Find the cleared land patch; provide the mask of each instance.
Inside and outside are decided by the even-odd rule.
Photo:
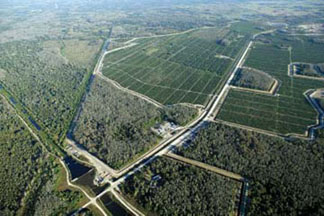
[[[240,192],[241,183],[205,170],[166,158],[158,158],[141,172],[134,175],[128,178],[125,183],[121,185],[121,189],[126,198],[138,205],[142,212],[148,215],[228,215],[233,214],[237,209],[237,196]]]
[[[324,82],[319,80],[304,79],[299,77],[289,77],[287,71],[291,61],[304,61],[316,64],[315,63],[324,61],[322,53],[324,49],[324,44],[313,45],[309,38],[299,38],[297,39],[292,36],[276,33],[278,34],[262,36],[269,42],[267,44],[261,43],[255,43],[245,63],[245,66],[266,72],[273,77],[282,83],[278,92],[279,96],[268,96],[250,92],[246,92],[235,90],[231,90],[221,109],[217,117],[218,119],[258,128],[282,134],[295,133],[300,134],[304,134],[308,126],[316,124],[316,112],[308,102],[303,94],[309,89],[323,88]],[[311,58],[304,53],[309,53],[315,58]],[[288,51],[291,46],[291,53]]]
[[[156,38],[144,38],[135,40],[137,45],[121,50],[106,55],[102,72],[107,78],[117,81],[122,86],[146,95],[163,104],[190,103],[204,105],[217,88],[224,75],[228,72],[240,50],[244,47],[249,35],[247,34],[242,35],[235,31],[228,28],[205,28],[187,33]],[[226,56],[226,58],[217,58],[214,56]],[[221,43],[220,40],[228,42]]]

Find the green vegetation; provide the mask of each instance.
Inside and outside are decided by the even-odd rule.
[[[247,68],[241,68],[236,74],[231,84],[235,86],[246,88],[255,89],[265,91],[270,91],[270,90],[274,83],[274,79],[270,76],[264,72],[253,69]]]
[[[218,87],[222,79],[230,69],[233,64],[233,61],[244,46],[250,34],[232,30],[227,27],[217,27],[213,28],[205,28],[181,34],[156,38],[146,38],[138,39],[134,41],[137,45],[108,54],[104,59],[103,74],[109,78],[118,82],[124,87],[138,92],[148,96],[163,104],[191,103],[196,104],[206,104],[211,95]],[[219,55],[227,57],[221,58],[214,57]]]
[[[8,215],[43,215],[69,213],[77,207],[78,203],[81,199],[81,193],[71,191],[67,188],[58,190],[57,183],[61,172],[65,172],[53,159],[44,152],[39,142],[34,138],[23,124],[9,105],[1,97],[0,106],[0,154],[1,152],[0,180],[1,184],[0,189],[0,214],[5,216]]]
[[[322,53],[324,49],[324,44],[313,44],[309,38],[305,37],[298,38],[284,34],[276,33],[278,34],[262,36],[263,40],[266,39],[269,43],[255,43],[246,61],[245,65],[267,73],[276,79],[281,81],[281,85],[277,96],[267,96],[254,93],[231,90],[217,118],[227,121],[271,131],[283,134],[292,133],[304,134],[307,129],[307,126],[315,124],[317,115],[315,111],[306,99],[303,93],[309,89],[314,89],[322,87],[324,83],[323,81],[306,79],[288,76],[288,66],[290,63],[290,54],[289,50],[291,50],[291,61],[296,62],[303,61],[316,64],[315,63],[324,61]]]
[[[121,185],[121,189],[126,198],[138,204],[146,213],[146,215],[228,215],[234,211],[235,207],[235,200],[241,184],[240,183],[218,175],[214,173],[165,158],[158,158],[140,173],[136,173],[135,175],[128,178],[125,183]]]
[[[73,60],[69,61],[71,54],[61,55],[59,43],[54,41],[22,41],[20,42],[13,42],[0,44],[0,67],[2,71],[1,81],[3,86],[11,92],[24,106],[27,110],[35,116],[34,120],[41,128],[49,134],[57,141],[63,136],[66,131],[73,116],[75,107],[79,100],[85,87],[86,75],[90,67],[86,64],[82,65],[73,63],[79,58],[73,56]],[[92,55],[97,54],[93,50]]]
[[[67,187],[66,182],[66,174],[64,168],[58,165],[50,166],[50,168],[47,172],[46,181],[40,182],[39,189],[34,195],[36,199],[34,202],[34,206],[31,210],[28,215],[32,214],[36,216],[51,215],[65,215],[70,213],[76,210],[81,206],[88,200],[83,197],[83,195],[81,192],[73,190]]]
[[[197,113],[196,109],[178,105],[163,109],[158,108],[142,99],[120,90],[115,87],[110,83],[100,78],[94,78],[89,92],[82,107],[81,114],[77,120],[73,135],[76,141],[85,147],[94,154],[114,168],[120,168],[128,162],[132,160],[156,144],[160,139],[151,129],[155,124],[168,119],[177,123],[185,123],[191,120]]]
[[[171,105],[164,108],[162,112],[163,114],[164,112],[164,118],[168,120],[169,121],[173,122],[178,125],[183,126],[184,126],[194,119],[198,116],[198,113],[196,108],[189,107],[185,105],[175,104],[176,105]]]
[[[40,145],[33,137],[22,123],[17,117],[14,112],[4,100],[0,97],[0,149],[1,157],[0,176],[1,180],[0,191],[0,215],[13,215],[17,213],[20,208],[22,208],[21,203],[23,200],[25,191],[27,191],[32,185],[31,183],[37,174],[38,170],[41,169],[41,160],[45,157]]]
[[[293,142],[289,142],[282,139],[243,130],[219,124],[211,123],[208,127],[200,131],[198,135],[188,148],[180,148],[178,154],[196,160],[242,175],[249,180],[250,186],[249,199],[247,213],[251,215],[322,215],[324,212],[323,196],[324,192],[324,171],[322,165],[324,162],[324,140],[321,139],[315,142],[309,142],[297,140]]]
[[[294,71],[297,75],[301,75],[313,77],[324,77],[324,64],[309,64],[299,63],[301,64],[295,63],[293,67],[294,67]]]
[[[63,144],[68,130],[89,151],[116,169],[129,163],[154,146],[161,138],[150,129],[162,122],[170,121],[182,126],[187,124],[197,116],[197,111],[192,104],[206,105],[212,95],[218,93],[238,57],[253,34],[271,28],[277,28],[278,32],[259,37],[246,64],[250,67],[267,73],[282,83],[278,97],[273,97],[238,91],[231,91],[218,117],[224,120],[281,133],[303,133],[308,125],[315,123],[316,113],[301,94],[306,90],[323,87],[322,81],[287,76],[287,65],[295,61],[318,66],[317,71],[323,72],[324,36],[303,36],[298,34],[323,35],[323,15],[324,3],[318,0],[267,1],[243,0],[214,1],[208,0],[147,0],[133,1],[103,0],[98,1],[78,0],[54,0],[44,1],[0,0],[0,92],[15,110],[11,109],[4,101],[0,101],[0,154],[1,158],[0,179],[0,215],[68,215],[88,201],[82,194],[68,187],[65,172],[56,157],[67,159]],[[276,141],[268,141],[259,145],[270,145],[266,153],[256,159],[266,160],[273,154],[281,156],[259,166],[239,158],[224,157],[224,168],[233,162],[233,167],[240,167],[240,159],[250,170],[242,168],[252,178],[254,174],[248,165],[256,166],[256,172],[267,168],[265,176],[272,181],[257,180],[252,195],[257,198],[252,200],[252,214],[295,215],[323,214],[322,183],[322,145],[316,143],[312,145],[297,142],[280,144],[280,149],[276,148]],[[129,179],[136,184],[125,186],[128,198],[140,200],[139,204],[150,213],[171,215],[204,214],[222,215],[235,214],[233,197],[237,195],[236,183],[202,170],[164,159],[159,159],[143,173]],[[166,106],[159,108],[147,102],[95,79],[91,88],[91,75],[103,43],[109,37],[114,41],[109,48],[117,48],[127,45],[126,41],[132,40],[137,45],[109,54],[104,60],[103,74],[127,88],[148,96]],[[91,184],[95,172],[91,171],[79,179],[79,183],[94,194],[101,190]],[[254,88],[267,88],[263,78],[247,76],[242,84]],[[270,176],[271,168],[277,166],[293,172]],[[149,169],[163,176],[162,180],[151,184]],[[91,204],[83,215],[101,215],[101,213]],[[40,139],[41,143],[36,140],[16,114],[23,119]],[[115,200],[107,194],[106,206],[114,209]],[[302,68],[301,73],[318,76],[314,71]],[[240,142],[229,137],[230,143],[220,151]],[[86,171],[76,168],[76,175]],[[323,134],[320,130],[317,135],[322,139]],[[316,98],[323,108],[324,102]],[[269,208],[278,205],[278,210]],[[251,141],[248,149],[256,142]]]

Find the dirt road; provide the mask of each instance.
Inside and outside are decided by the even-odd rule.
[[[223,176],[239,181],[244,181],[244,177],[241,176],[241,175],[222,169],[197,161],[180,156],[169,152],[166,156],[172,159],[188,164],[201,168],[207,170],[211,171]]]

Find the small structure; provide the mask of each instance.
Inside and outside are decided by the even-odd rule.
[[[103,172],[98,174],[97,174],[95,178],[94,179],[94,184],[98,186],[104,185],[108,180],[110,177],[109,173],[105,172]]]
[[[152,181],[158,181],[163,178],[159,175],[156,175],[152,177]]]
[[[157,133],[160,136],[164,137],[172,135],[178,127],[174,122],[171,122],[167,121],[162,124],[158,123],[152,128],[151,128],[153,132]]]
[[[69,153],[77,158],[81,157],[80,156],[80,153],[74,148],[72,147],[74,146],[68,145],[66,149]]]
[[[162,178],[160,175],[156,175],[151,178],[150,187],[153,188],[157,188],[158,186],[159,180],[163,179]]]

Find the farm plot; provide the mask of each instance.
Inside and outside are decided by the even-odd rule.
[[[228,72],[240,50],[244,47],[248,37],[248,35],[243,36],[227,28],[219,29],[207,28],[180,35],[167,36],[158,38],[145,38],[134,40],[138,44],[132,47],[114,52],[107,55],[104,61],[103,74],[109,78],[118,82],[124,87],[148,96],[163,104],[173,104],[185,102],[204,105],[217,88],[224,75]]]
[[[324,60],[323,56],[319,48],[314,48],[311,44],[312,40],[308,38],[301,38],[297,39],[286,35],[275,35],[273,40],[272,36],[267,36],[268,44],[258,43],[255,44],[246,61],[245,66],[257,69],[265,72],[281,82],[280,88],[278,92],[279,96],[267,96],[254,93],[242,92],[235,90],[231,90],[217,118],[223,120],[271,131],[282,134],[295,133],[304,134],[308,126],[316,123],[316,113],[303,94],[306,90],[319,88],[324,85],[324,81],[304,79],[296,77],[289,77],[287,72],[289,64],[293,61],[304,61],[315,64]],[[317,58],[309,58],[308,53],[318,52]],[[324,44],[317,44],[324,49]],[[306,50],[313,47],[313,50]],[[322,60],[318,57],[321,56]],[[303,57],[304,53],[305,59]]]
[[[191,166],[169,159],[161,157],[157,159],[144,170],[128,178],[125,183],[121,186],[121,190],[125,196],[131,202],[136,204],[141,211],[147,215],[234,215],[237,208],[237,197],[240,193],[241,182],[236,181],[196,167]]]

